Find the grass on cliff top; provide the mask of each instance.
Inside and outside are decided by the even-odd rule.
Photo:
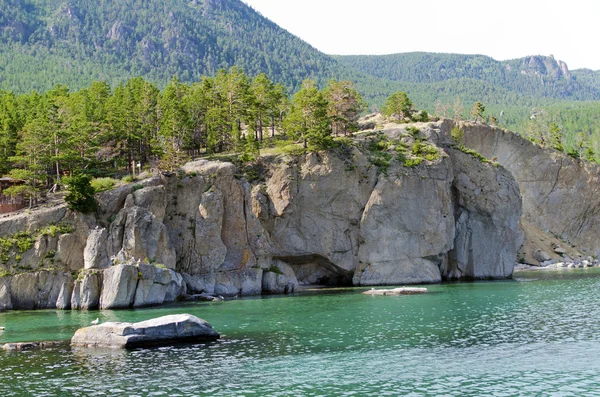
[[[360,135],[364,143],[363,147],[370,153],[369,159],[372,164],[378,167],[379,171],[386,174],[389,167],[395,159],[402,166],[410,168],[418,166],[425,161],[432,162],[438,161],[441,156],[441,152],[439,148],[420,137],[420,130],[413,126],[406,128],[406,133],[402,134],[399,139],[391,139],[381,131],[375,131],[363,132]]]

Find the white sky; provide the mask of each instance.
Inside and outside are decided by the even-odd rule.
[[[529,55],[552,55],[566,62],[571,70],[581,68],[600,70],[600,52],[597,45],[600,28],[600,1],[596,0],[519,0],[486,1],[468,0],[242,0],[266,17],[325,53],[332,54],[386,54],[417,51],[488,55],[498,60],[517,58]]]

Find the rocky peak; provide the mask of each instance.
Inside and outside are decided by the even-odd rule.
[[[108,39],[118,41],[122,38],[125,32],[125,28],[123,24],[120,20],[117,20],[112,26],[106,36]]]
[[[521,74],[526,75],[533,75],[543,77],[541,78],[548,77],[554,79],[564,79],[571,80],[572,76],[565,62],[559,60],[555,60],[554,56],[550,55],[551,56],[530,56],[522,59],[520,67]]]

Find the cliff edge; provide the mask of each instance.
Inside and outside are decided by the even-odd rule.
[[[122,308],[161,304],[190,294],[243,295],[293,292],[302,284],[357,285],[387,285],[433,283],[446,279],[510,278],[523,237],[518,223],[521,217],[521,197],[517,181],[506,168],[460,150],[447,138],[446,122],[411,125],[387,126],[384,130],[358,134],[356,139],[332,150],[295,156],[278,155],[261,158],[259,179],[249,182],[232,163],[199,160],[186,164],[177,175],[159,176],[98,195],[99,209],[95,215],[76,214],[62,206],[1,218],[0,310],[51,308],[67,309]]]

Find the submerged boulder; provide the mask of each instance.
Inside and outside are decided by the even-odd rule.
[[[171,315],[137,323],[131,323],[111,322],[84,328],[77,330],[71,341],[72,346],[119,348],[132,348],[150,346],[168,345],[174,343],[193,342],[214,341],[221,336],[213,329],[211,325],[204,320],[188,314]]]

